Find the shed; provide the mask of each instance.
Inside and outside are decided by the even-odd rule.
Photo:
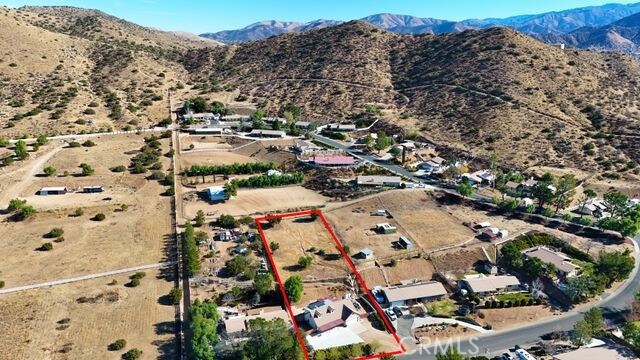
[[[83,193],[96,193],[103,192],[104,190],[102,186],[84,186],[83,189]]]
[[[217,201],[223,201],[227,199],[227,196],[222,186],[216,186],[214,187],[210,187],[206,189],[207,195],[210,201],[216,202]]]
[[[50,195],[61,195],[65,194],[70,191],[69,190],[66,186],[62,187],[44,187],[39,190],[38,194],[43,196]]]
[[[376,224],[376,230],[382,233],[387,234],[395,233],[397,230],[397,228],[387,223]]]
[[[407,238],[403,236],[402,235],[399,239],[398,244],[402,247],[407,250],[409,250],[413,249],[413,245],[411,241]]]
[[[364,248],[357,254],[359,255],[364,259],[369,259],[373,258],[373,250],[372,250],[368,248]]]

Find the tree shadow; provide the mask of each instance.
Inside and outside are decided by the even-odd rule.
[[[160,305],[169,306],[175,306],[172,301],[172,298],[168,295],[163,295],[158,298],[158,302]]]

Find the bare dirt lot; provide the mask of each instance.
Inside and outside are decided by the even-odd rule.
[[[400,260],[398,261],[396,266],[392,267],[388,266],[384,267],[384,271],[386,272],[389,283],[389,285],[399,284],[403,281],[416,279],[421,280],[431,280],[435,271],[431,262],[423,258],[412,258],[414,259]]]
[[[352,273],[346,261],[336,248],[334,241],[319,219],[311,222],[309,217],[285,218],[280,223],[270,228],[265,228],[265,235],[268,243],[277,242],[281,248],[272,253],[280,278],[284,281],[294,275],[302,276],[303,281],[314,282],[318,285],[318,281],[323,280],[323,284],[327,284],[326,288],[344,284],[344,280]],[[304,295],[299,304],[306,304],[321,297],[326,297],[329,293],[323,295],[317,291],[310,291]],[[298,259],[302,256],[312,256],[312,263],[308,268],[304,269],[298,266]],[[325,255],[319,254],[320,250],[324,250]],[[308,251],[315,247],[315,252]]]
[[[295,155],[286,149],[293,144],[292,140],[277,140],[273,141],[255,141],[251,142],[247,145],[232,151],[189,151],[185,144],[181,143],[180,147],[184,150],[180,155],[180,167],[184,169],[196,164],[210,164],[208,165],[256,162],[273,162],[278,165],[295,160]],[[198,146],[206,149],[209,143],[205,143]],[[229,149],[237,147],[233,144]],[[219,143],[215,146],[224,146]],[[187,140],[188,143],[193,140]]]
[[[173,282],[155,278],[160,273],[156,270],[146,270],[146,275],[137,288],[123,286],[129,281],[128,274],[47,288],[4,295],[0,296],[0,344],[0,351],[4,359],[117,359],[125,351],[134,347],[142,350],[145,358],[171,358],[175,357],[174,306],[165,305],[164,297],[173,286]],[[127,347],[122,351],[114,352],[108,351],[107,346],[114,341],[123,337],[127,342]],[[119,284],[108,285],[114,278]]]
[[[470,229],[462,225],[462,220],[451,215],[432,200],[430,195],[421,190],[396,190],[385,192],[351,204],[347,206],[335,208],[326,213],[327,218],[335,228],[340,239],[356,251],[368,247],[373,250],[376,257],[402,255],[401,250],[396,249],[391,245],[401,236],[406,236],[414,242],[415,249],[432,250],[443,246],[459,244],[472,239],[474,234]],[[379,234],[373,231],[377,223],[386,223],[398,228],[396,234]],[[373,211],[380,210],[388,210],[392,217],[372,216]]]
[[[491,324],[494,330],[499,330],[517,326],[517,325],[525,323],[530,323],[534,321],[552,316],[555,312],[550,307],[543,305],[538,306],[529,306],[512,308],[498,309],[484,309],[479,311],[471,316],[474,320],[483,325],[486,324]]]
[[[303,208],[318,207],[322,207],[328,200],[327,198],[303,187],[299,186],[289,186],[285,187],[257,189],[242,189],[238,190],[237,196],[224,202],[212,204],[207,201],[200,199],[192,201],[185,201],[184,206],[185,216],[193,218],[198,210],[217,213],[216,218],[220,214],[228,214],[236,216],[240,215],[259,214],[265,214],[271,212],[281,212],[292,211]]]
[[[459,248],[450,249],[430,254],[430,258],[437,270],[444,273],[449,272],[457,274],[464,274],[464,273],[475,269],[476,264],[481,261],[487,260],[487,258],[482,250],[481,246],[475,246],[471,247]],[[485,248],[488,253],[491,257],[494,251],[491,246],[486,245]]]

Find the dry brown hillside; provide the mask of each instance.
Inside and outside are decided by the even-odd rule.
[[[148,29],[118,19],[97,11],[63,7],[29,7],[18,9],[2,7],[0,11],[0,42],[5,45],[0,56],[0,115],[3,127],[1,136],[12,137],[87,131],[114,128],[146,126],[157,122],[168,114],[167,90],[174,87],[179,92],[187,75],[183,66],[176,61],[186,49],[207,46],[218,46],[210,42],[202,42],[175,34]]]
[[[4,127],[0,132],[2,137],[84,131],[129,126],[136,127],[155,123],[167,115],[167,89],[174,89],[177,101],[197,94],[229,103],[235,97],[240,108],[261,107],[275,115],[289,102],[301,107],[303,117],[322,121],[340,119],[359,113],[370,103],[379,106],[387,119],[437,142],[484,158],[495,152],[501,161],[523,167],[538,165],[568,166],[601,171],[633,171],[632,165],[640,160],[640,92],[638,88],[640,62],[621,54],[563,50],[550,46],[512,30],[497,28],[442,35],[397,35],[358,21],[298,34],[289,34],[240,45],[218,46],[179,35],[144,28],[97,11],[63,7],[29,7],[16,10],[0,7],[0,39],[5,46],[0,59],[0,115]],[[85,124],[91,118],[96,125]]]
[[[236,88],[270,111],[279,111],[288,101],[300,106],[307,117],[324,119],[335,118],[360,111],[368,104],[379,104],[390,119],[409,128],[416,129],[440,144],[452,146],[483,157],[496,152],[502,160],[520,166],[547,164],[605,170],[626,169],[630,159],[640,160],[637,142],[640,138],[640,93],[636,87],[640,72],[640,63],[627,56],[613,53],[561,50],[509,29],[498,28],[468,31],[454,34],[413,36],[392,34],[361,22],[352,22],[340,26],[298,34],[291,34],[236,46],[215,49],[193,50],[186,59],[187,68],[197,77],[213,76],[225,87]]]

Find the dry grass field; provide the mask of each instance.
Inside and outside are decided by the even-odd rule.
[[[435,272],[433,265],[427,260],[423,258],[414,258],[412,259],[402,260],[398,261],[396,266],[392,267],[385,267],[384,270],[386,272],[389,283],[389,285],[399,284],[403,281],[408,280],[432,280],[433,275]]]
[[[212,138],[211,142],[200,142],[202,137],[192,136],[182,136],[180,146],[183,151],[180,155],[180,167],[184,169],[196,164],[211,165],[257,162],[273,162],[278,165],[295,161],[295,154],[284,150],[293,144],[293,140],[257,141],[249,142],[248,145],[233,151],[188,151],[189,144],[194,144],[195,149],[210,149],[215,147],[224,148],[228,145],[229,149],[237,147],[241,145],[222,143],[221,138],[217,138],[219,142],[216,143],[215,137],[208,137],[204,139]],[[276,148],[269,148],[274,145]]]
[[[174,306],[164,305],[164,297],[173,286],[173,282],[157,278],[158,270],[147,270],[140,286],[133,288],[124,286],[130,273],[107,278],[100,278],[82,282],[0,296],[0,345],[1,359],[117,359],[126,350],[135,347],[142,350],[144,359],[173,359],[175,355]],[[107,346],[121,337],[128,342],[125,350],[116,352],[108,351]],[[119,284],[108,285],[114,278]]]
[[[59,150],[47,161],[42,164],[36,161],[24,165],[32,166],[13,173],[2,174],[14,184],[2,190],[1,198],[6,200],[19,197],[25,199],[39,211],[32,218],[19,222],[10,221],[8,215],[3,215],[0,224],[0,233],[5,234],[0,241],[0,253],[14,254],[0,262],[0,277],[10,287],[82,275],[159,262],[165,260],[165,248],[171,240],[170,198],[159,196],[164,189],[157,181],[146,180],[144,175],[134,175],[127,173],[111,173],[109,168],[116,165],[128,165],[130,156],[123,153],[142,147],[143,141],[141,136],[110,136],[94,140],[98,146],[87,148],[66,148]],[[106,190],[102,193],[89,194],[71,193],[66,195],[48,196],[35,195],[41,186],[66,186],[75,188],[83,185],[102,185]],[[32,176],[41,172],[41,167],[48,165],[56,167],[60,173],[66,170],[76,173],[81,162],[92,165],[96,174],[84,177],[46,177]],[[50,230],[57,227],[64,229],[64,242],[55,242],[45,237]],[[53,251],[36,251],[45,242],[53,242]],[[91,218],[98,213],[105,213],[105,221],[95,221]],[[71,216],[79,207],[85,213],[81,216]]]
[[[455,274],[463,274],[469,271],[475,270],[475,265],[479,262],[487,259],[479,245],[474,247],[462,248],[456,248],[434,253],[430,255],[430,258],[437,270],[441,272],[451,272]],[[492,246],[486,246],[485,248],[490,256],[495,256],[495,254]]]
[[[235,216],[251,214],[264,214],[272,212],[281,212],[292,211],[297,209],[323,206],[328,200],[327,198],[303,187],[299,186],[286,186],[288,187],[257,189],[243,189],[239,190],[237,196],[222,203],[210,204],[208,201],[200,200],[184,202],[185,217],[193,218],[198,210],[216,213],[215,218],[221,214],[229,214]]]
[[[310,217],[301,217],[284,219],[274,226],[264,228],[267,243],[276,242],[280,245],[279,249],[272,253],[277,270],[283,282],[290,277],[296,275],[301,276],[304,281],[332,280],[333,284],[326,285],[324,289],[305,292],[299,304],[305,304],[318,298],[327,296],[333,292],[329,288],[342,285],[342,279],[352,274],[346,261],[336,248],[334,241],[320,220],[310,221]],[[298,266],[298,259],[302,256],[312,256],[312,263],[306,270]],[[325,251],[327,255],[321,256],[316,253],[321,249]],[[317,252],[309,251],[313,246]],[[345,293],[335,295],[341,296]]]
[[[436,204],[426,192],[419,190],[393,190],[356,202],[344,207],[336,208],[326,213],[327,218],[333,225],[341,241],[348,244],[355,252],[365,247],[371,248],[377,257],[383,257],[389,255],[401,255],[400,250],[392,248],[392,242],[397,241],[400,236],[406,236],[414,241],[414,248],[429,251],[445,246],[460,244],[473,238],[473,232],[462,224],[462,220],[450,214]],[[376,224],[385,222],[397,227],[397,234],[379,234],[373,231]],[[370,215],[378,209],[386,209],[393,218]]]
[[[93,137],[96,147],[66,148],[54,140],[26,160],[8,167],[0,177],[0,207],[5,208],[10,199],[21,197],[36,208],[37,213],[25,221],[12,221],[9,214],[0,214],[0,254],[6,254],[0,260],[0,277],[8,288],[104,272],[170,260],[173,247],[170,198],[161,196],[165,187],[156,181],[145,179],[148,174],[112,173],[110,167],[127,164],[144,142],[143,137],[135,135]],[[167,305],[164,297],[173,286],[170,270],[160,278],[159,270],[147,270],[147,275],[136,288],[125,287],[129,274],[113,276],[118,285],[107,285],[113,278],[101,278],[53,287],[0,295],[0,332],[7,335],[0,338],[0,352],[8,359],[112,359],[121,355],[107,351],[107,345],[119,338],[127,339],[127,348],[138,347],[149,358],[173,358],[175,349],[174,306]],[[72,190],[85,185],[102,185],[105,192],[92,194],[73,193],[45,196],[34,195],[41,186],[69,186]],[[54,166],[59,175],[68,170],[69,176],[44,177],[40,175],[44,166]],[[95,173],[85,177],[73,175],[79,173],[78,165],[83,162],[93,166]],[[45,235],[53,228],[62,228],[64,240],[49,238]],[[37,250],[44,242],[51,242],[54,248],[49,251]],[[105,213],[105,221],[92,220],[97,213]],[[161,140],[163,153],[168,150],[168,140]],[[162,158],[165,170],[169,164],[169,159]],[[82,209],[83,215],[74,216],[76,209]],[[90,301],[77,300],[86,296]]]

